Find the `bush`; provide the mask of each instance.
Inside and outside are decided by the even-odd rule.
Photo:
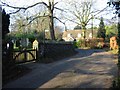
[[[91,39],[80,39],[79,41],[75,42],[74,41],[74,46],[78,48],[88,47],[91,48],[103,48],[105,44],[103,38],[95,38]]]
[[[97,47],[97,48],[102,49],[104,47],[104,43],[102,42],[98,42]]]
[[[81,46],[81,40],[77,41],[74,41],[73,43],[75,48],[80,48]]]
[[[77,43],[76,41],[73,42],[74,48],[78,48]]]
[[[79,49],[81,46],[81,40],[80,40],[76,42],[76,45]]]

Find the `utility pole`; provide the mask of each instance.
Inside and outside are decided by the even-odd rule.
[[[93,18],[94,18],[92,14],[92,26],[91,24],[92,28],[91,27],[92,31],[91,34],[92,32],[92,39],[93,37],[93,33],[94,35],[93,30]]]

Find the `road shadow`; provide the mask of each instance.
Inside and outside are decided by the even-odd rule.
[[[97,53],[104,52],[106,51],[102,49],[77,49],[75,50],[79,53],[75,56],[84,57],[86,57],[92,55],[93,53]]]
[[[109,68],[111,65],[111,64],[97,62],[96,64],[95,62],[96,60],[92,60],[92,57],[88,57],[89,61],[88,59],[87,62],[84,61],[86,60],[82,60],[81,57],[86,57],[92,55],[94,53],[104,52],[104,50],[98,50],[94,49],[94,50],[91,49],[87,50],[79,49],[77,50],[79,53],[71,58],[67,58],[67,60],[62,60],[61,62],[57,62],[48,64],[44,64],[44,66],[42,69],[40,66],[41,64],[37,65],[40,67],[35,67],[35,69],[33,69],[33,71],[28,74],[20,79],[19,79],[12,83],[4,87],[5,88],[15,87],[16,88],[30,88],[32,90],[38,89],[41,86],[50,81],[58,75],[63,72],[67,72],[65,71],[73,69],[74,71],[74,73],[76,73],[80,75],[86,75],[84,74],[91,75],[99,75],[100,73],[102,74],[113,75],[113,73],[112,71],[116,70],[115,69],[115,67],[111,67],[111,69],[107,72],[109,73],[103,73],[102,71],[100,72],[95,72],[89,71],[90,65],[90,64],[93,65],[103,65],[103,63],[106,67],[107,64]],[[84,69],[80,68],[79,68],[74,67],[79,64],[80,63],[81,67],[82,65]],[[35,65],[36,65],[36,63],[32,64]],[[41,70],[44,70],[42,73]],[[99,57],[101,57],[100,55]],[[90,61],[91,60],[93,62]],[[85,65],[85,69],[84,67]],[[47,66],[47,70],[46,68]]]

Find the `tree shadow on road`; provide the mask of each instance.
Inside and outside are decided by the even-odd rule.
[[[31,72],[25,77],[21,79],[21,81],[18,80],[17,82],[12,84],[12,85],[16,86],[17,84],[19,87],[23,87],[23,82],[25,87],[30,88],[34,90],[37,89],[46,83],[50,82],[50,81],[56,77],[61,73],[63,73],[69,71],[73,71],[70,73],[73,73],[77,75],[101,75],[99,76],[104,75],[111,75],[109,76],[113,75],[114,77],[115,72],[114,72],[116,68],[110,63],[105,62],[101,62],[104,60],[96,60],[95,61],[94,56],[86,58],[81,59],[81,57],[86,57],[92,55],[94,53],[104,52],[104,50],[90,50],[92,49],[88,50],[83,50],[79,49],[78,52],[81,52],[76,55],[70,58],[67,58],[67,60],[62,60],[61,62],[57,62],[48,64],[44,64],[44,68],[42,68],[42,70],[47,70],[43,72],[39,72],[41,71],[41,69],[40,67],[36,67],[36,69]],[[88,83],[93,82],[93,81],[85,82],[83,81],[84,82],[82,83],[77,86],[74,87],[80,87],[82,85],[86,83]],[[98,71],[97,67],[100,68],[104,66],[108,67]],[[23,81],[29,81],[29,84],[25,82]],[[85,54],[80,56],[80,53]],[[103,57],[100,55],[96,56],[99,57]],[[90,70],[91,68],[96,69],[94,70]],[[95,81],[95,78],[92,79]],[[106,69],[108,68],[110,67],[110,69]],[[22,80],[22,84],[20,83]],[[45,68],[48,67],[48,69]],[[96,85],[95,87],[97,87]],[[95,67],[92,67],[93,66]],[[93,86],[94,88],[94,85]]]
[[[75,50],[79,53],[75,56],[84,57],[86,57],[92,55],[93,53],[106,52],[102,49],[77,49]]]

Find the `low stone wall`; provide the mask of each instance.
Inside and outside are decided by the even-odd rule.
[[[73,43],[39,43],[38,56],[40,56],[41,54],[42,57],[53,58],[53,59],[67,56],[68,55],[76,53],[75,52],[74,46]]]

